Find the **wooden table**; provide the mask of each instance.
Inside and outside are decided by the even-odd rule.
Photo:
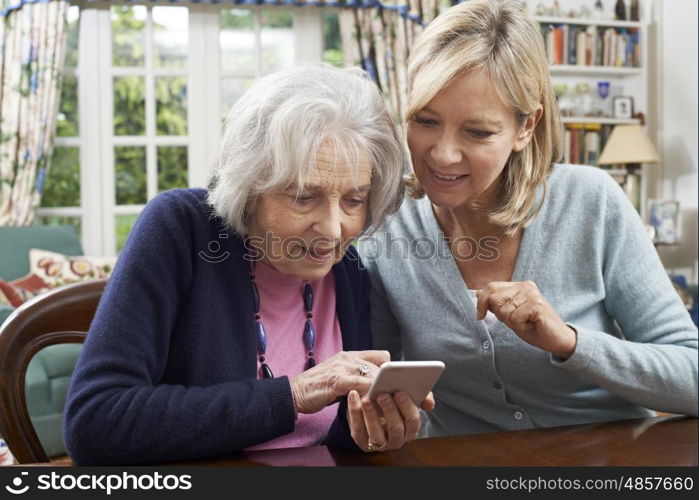
[[[699,420],[691,417],[667,416],[652,418],[617,421],[520,431],[510,431],[420,439],[410,443],[400,450],[369,454],[344,450],[327,446],[243,452],[215,459],[168,463],[162,465],[229,466],[495,466],[698,466],[698,442]],[[50,462],[52,466],[73,466],[68,457]]]
[[[244,452],[225,458],[178,463],[177,465],[226,466],[506,466],[698,466],[698,419],[686,417],[659,417],[651,418],[520,431],[512,431],[422,439],[411,442],[400,450],[369,454],[349,451],[323,446],[304,448]]]

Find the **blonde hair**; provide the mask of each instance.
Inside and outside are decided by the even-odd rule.
[[[521,152],[512,152],[505,167],[503,189],[500,204],[489,213],[489,220],[511,234],[530,223],[538,212],[545,197],[536,202],[538,187],[543,185],[545,195],[545,182],[553,163],[561,159],[563,148],[563,129],[549,75],[549,70],[542,37],[537,23],[531,19],[524,5],[519,0],[471,0],[450,8],[429,24],[413,45],[408,62],[408,106],[404,117],[406,123],[441,91],[461,75],[483,70],[488,74],[502,101],[514,111],[520,124],[541,105],[543,113],[535,128],[530,142]],[[409,191],[412,197],[422,197],[425,193],[413,173],[407,177]]]
[[[229,112],[218,156],[209,173],[207,202],[214,208],[215,213],[239,234],[247,234],[250,216],[259,196],[274,189],[296,185],[300,191],[315,171],[316,157],[321,147],[325,147],[356,168],[364,157],[372,166],[371,188],[368,200],[368,211],[364,232],[369,232],[380,226],[401,204],[405,188],[403,175],[407,159],[396,126],[387,110],[383,97],[377,87],[362,70],[355,68],[339,69],[326,64],[300,64],[261,78],[243,94]]]

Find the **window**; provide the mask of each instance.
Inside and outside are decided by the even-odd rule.
[[[212,4],[184,6],[127,4],[108,7],[69,8],[70,28],[57,133],[52,163],[38,215],[41,223],[72,223],[82,236],[85,254],[110,255],[122,249],[131,228],[147,201],[163,190],[182,187],[204,187],[208,168],[217,154],[223,120],[234,102],[257,78],[300,61],[325,61],[342,65],[336,9],[261,6],[230,8]]]

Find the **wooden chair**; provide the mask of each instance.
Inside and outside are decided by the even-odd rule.
[[[83,343],[105,286],[106,280],[100,279],[62,286],[29,300],[12,313],[0,328],[0,432],[17,461],[23,463],[49,462],[48,457],[36,433],[28,412],[25,394],[25,378],[28,365],[34,355],[45,347],[56,344],[71,343]]]

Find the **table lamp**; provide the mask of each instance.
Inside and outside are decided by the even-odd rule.
[[[636,209],[640,212],[640,177],[638,173],[642,164],[653,164],[659,162],[659,157],[655,148],[641,125],[635,124],[628,125],[618,125],[614,127],[597,162],[598,165],[619,165],[627,170],[626,180],[624,184],[624,190]]]

